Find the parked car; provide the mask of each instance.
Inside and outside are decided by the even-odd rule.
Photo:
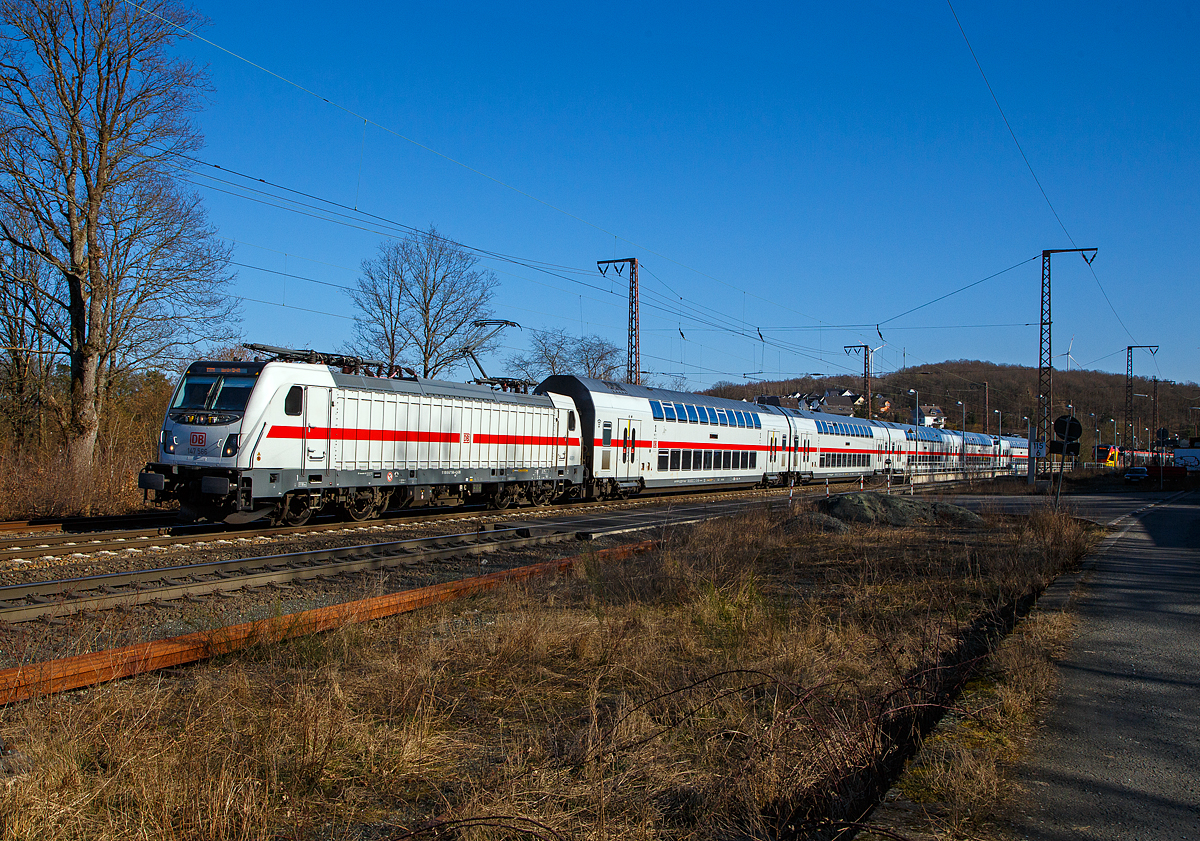
[[[1148,468],[1141,466],[1136,466],[1131,468],[1125,473],[1124,478],[1126,484],[1135,484],[1147,481],[1149,478]]]

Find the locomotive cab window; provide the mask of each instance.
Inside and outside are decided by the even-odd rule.
[[[184,379],[171,409],[243,411],[256,381],[256,377],[244,376],[188,374]]]
[[[300,416],[302,412],[303,402],[303,388],[297,385],[290,388],[284,400],[284,409],[285,415],[292,416]]]

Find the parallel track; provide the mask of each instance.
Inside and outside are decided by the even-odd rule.
[[[820,496],[824,491],[825,485],[812,484],[793,488],[755,488],[725,491],[694,491],[679,493],[647,493],[625,500],[595,500],[532,508],[514,508],[501,511],[478,508],[411,510],[367,521],[340,521],[293,527],[263,527],[227,526],[223,524],[178,525],[97,532],[91,535],[59,532],[0,537],[0,561],[31,561],[76,556],[83,557],[96,553],[121,553],[131,549],[166,548],[190,544],[223,543],[245,543],[264,538],[317,535],[323,532],[338,532],[431,522],[481,518],[494,521],[519,517],[541,517],[567,510],[632,507],[669,501],[688,502],[703,499],[720,500],[750,498],[770,498],[793,494],[799,497]],[[918,491],[944,490],[962,482],[950,481],[917,485]],[[831,483],[831,487],[854,486],[857,479]],[[0,533],[10,526],[18,523],[0,523]],[[868,490],[883,487],[867,483]],[[101,523],[118,518],[98,518]]]
[[[661,519],[602,525],[582,523],[587,529],[581,531],[568,524],[518,524],[465,533],[244,558],[38,582],[0,587],[0,622],[17,623],[142,604],[225,594],[235,591],[269,586],[286,588],[294,582],[331,579],[336,576],[451,561],[488,552],[518,549],[581,538],[586,539],[661,527]],[[672,525],[683,525],[725,515],[760,502],[753,500],[727,500],[725,505],[706,506],[707,511],[669,519]]]
[[[513,527],[499,530],[211,562],[0,587],[0,622],[16,623],[153,602],[192,598],[266,586],[284,586],[296,582],[402,566],[409,567],[504,549],[512,549],[575,538],[574,533],[550,532],[535,534],[527,527]]]
[[[720,492],[644,495],[627,500],[598,500],[559,505],[492,510],[479,508],[424,511],[414,510],[366,521],[340,521],[293,527],[258,527],[211,525],[135,529],[100,533],[92,535],[59,534],[0,538],[0,561],[57,558],[65,556],[214,542],[243,543],[262,538],[318,535],[325,532],[338,532],[465,519],[499,520],[553,515],[561,512],[609,507],[624,508],[659,503],[665,500],[685,502],[701,499],[722,500],[784,495],[788,489],[746,489]],[[815,485],[807,493],[815,493]]]

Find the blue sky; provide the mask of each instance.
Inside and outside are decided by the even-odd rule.
[[[195,182],[221,235],[233,241],[246,340],[333,349],[351,336],[353,308],[342,292],[391,229],[364,214],[419,228],[435,223],[442,234],[473,247],[565,268],[548,273],[500,260],[483,261],[501,280],[494,313],[530,328],[597,333],[625,346],[627,288],[595,271],[595,260],[634,256],[642,262],[642,368],[704,388],[719,380],[862,371],[842,345],[871,343],[877,371],[960,357],[1037,366],[1041,249],[1097,246],[1094,274],[1076,254],[1054,257],[1054,349],[1086,367],[1123,372],[1126,345],[1159,344],[1157,357],[1138,351],[1136,372],[1181,381],[1200,381],[1196,317],[1200,102],[1194,39],[1200,6],[1178,5],[983,3],[960,1],[953,6],[1059,222],[1015,145],[946,3],[764,4],[740,11],[726,4],[429,4],[201,3],[211,44],[188,42],[181,49],[208,66],[214,91],[196,121],[206,137],[205,159],[233,171],[361,211],[343,225],[247,199],[246,187],[280,191],[200,166]],[[514,329],[486,365],[493,374],[524,340]],[[914,313],[900,313],[1020,263],[1017,268]]]

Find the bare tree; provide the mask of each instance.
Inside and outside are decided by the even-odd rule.
[[[7,242],[52,266],[53,278],[37,291],[63,318],[38,322],[70,359],[70,391],[65,416],[68,471],[82,482],[89,477],[108,383],[116,371],[195,344],[214,332],[226,334],[234,306],[222,293],[229,251],[215,238],[198,199],[182,191],[176,176],[202,139],[189,119],[207,89],[203,72],[168,53],[180,31],[201,22],[196,13],[169,0],[153,0],[137,5],[114,0],[0,0],[0,232]]]
[[[528,351],[511,356],[508,361],[509,370],[536,381],[552,375],[574,373],[585,377],[610,381],[623,377],[625,364],[624,352],[612,342],[597,335],[578,337],[561,328],[547,331],[534,331]]]
[[[362,262],[362,275],[349,294],[357,309],[355,349],[364,355],[374,355],[391,366],[402,362],[409,363],[426,377],[433,377],[467,358],[466,350],[485,334],[474,322],[492,316],[488,305],[499,282],[491,271],[476,268],[477,258],[457,244],[446,239],[432,226],[426,231],[414,233],[399,242],[383,242],[376,256]]]
[[[0,256],[0,342],[4,343],[0,356],[0,420],[8,430],[13,448],[18,456],[26,455],[27,445],[42,446],[45,442],[47,409],[56,405],[51,389],[52,376],[62,350],[41,325],[52,324],[61,329],[63,315],[40,291],[49,284],[50,269],[45,262],[25,251],[9,245]]]
[[[576,356],[577,368],[582,375],[590,378],[611,381],[622,379],[626,365],[624,352],[612,342],[597,335],[580,338]]]
[[[552,330],[540,331],[532,331],[529,350],[511,356],[507,363],[509,370],[526,379],[538,382],[552,375],[569,374],[577,369],[577,351],[578,339],[562,328]]]

